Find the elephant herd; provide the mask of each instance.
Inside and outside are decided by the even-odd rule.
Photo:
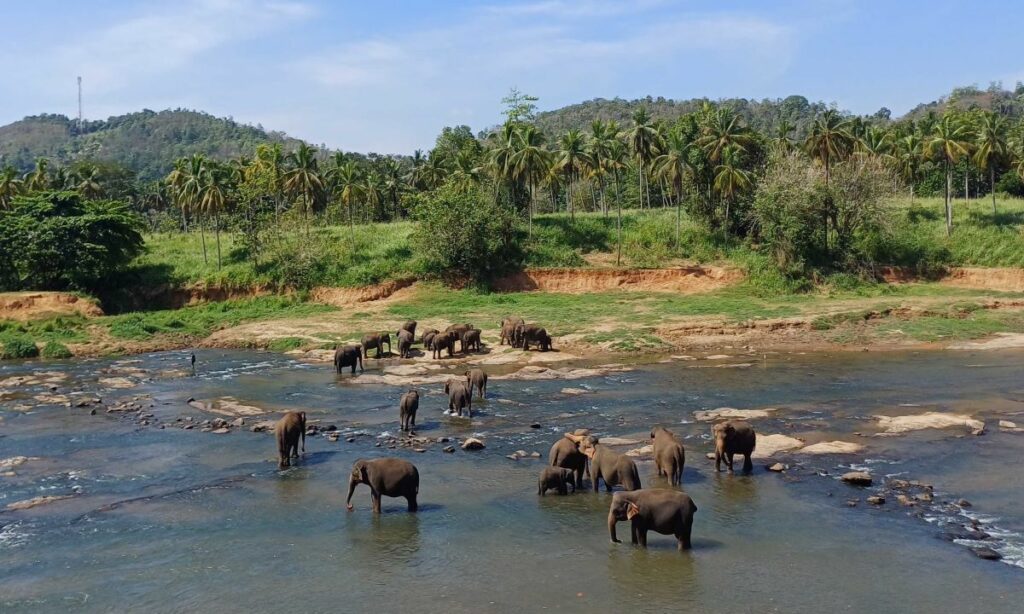
[[[610,494],[617,485],[621,490],[613,493],[607,519],[607,528],[612,542],[620,543],[616,531],[617,522],[630,521],[632,543],[646,548],[648,531],[676,537],[680,551],[691,548],[692,523],[697,507],[685,492],[672,488],[643,488],[637,466],[631,457],[617,452],[586,429],[580,429],[572,433],[566,433],[550,447],[547,466],[542,469],[538,478],[538,496],[553,490],[561,496],[585,490],[584,475],[587,474],[594,492],[599,492],[601,482]],[[370,487],[373,513],[381,513],[381,496],[406,498],[410,513],[418,510],[419,471],[412,463],[398,458],[387,457],[369,460],[361,459],[354,463],[350,474],[346,508],[352,512],[351,498],[356,487],[363,483]],[[749,423],[734,420],[717,423],[712,428],[716,472],[721,470],[722,461],[732,472],[734,455],[744,456],[743,471],[748,474],[752,469],[751,457],[756,445],[756,433]],[[664,476],[672,487],[681,486],[685,459],[684,446],[673,432],[661,426],[655,426],[650,432],[653,459],[658,476]],[[289,467],[291,458],[299,457],[300,444],[304,453],[306,422],[305,412],[288,412],[275,426],[280,468]],[[478,368],[465,372],[465,380],[451,379],[445,385],[450,411],[471,416],[474,390],[483,399],[486,393],[487,374]],[[399,404],[400,428],[405,431],[413,430],[419,403],[419,391],[411,390],[402,395]]]
[[[443,331],[436,329],[423,330],[420,339],[424,352],[430,351],[432,359],[441,359],[446,353],[449,358],[456,353],[478,352],[482,350],[482,332],[471,324],[452,324]],[[391,336],[389,332],[365,334],[358,345],[347,345],[335,348],[333,360],[335,371],[340,374],[347,367],[354,376],[357,367],[362,373],[364,359],[369,359],[369,350],[375,350],[375,358],[381,358],[386,345],[388,355],[392,353]],[[499,344],[529,350],[531,345],[543,351],[552,350],[552,339],[544,327],[534,324],[528,324],[520,317],[506,317],[500,323],[500,339]],[[395,334],[400,359],[410,358],[415,339],[417,323],[414,319],[404,323]]]

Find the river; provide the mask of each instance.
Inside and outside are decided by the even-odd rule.
[[[578,611],[685,612],[956,611],[1019,612],[1024,595],[1024,433],[998,429],[999,419],[1024,422],[1024,353],[1017,351],[770,355],[746,368],[720,368],[710,361],[672,361],[570,382],[493,380],[471,423],[444,415],[439,385],[423,386],[417,435],[430,438],[479,436],[487,449],[444,453],[445,442],[388,451],[387,443],[397,430],[397,402],[404,388],[353,384],[349,376],[271,352],[199,351],[197,373],[188,373],[188,353],[167,352],[122,359],[0,365],[0,458],[30,457],[0,478],[0,607],[4,612],[129,611],[489,612]],[[649,550],[609,542],[605,525],[609,494],[537,497],[536,480],[551,444],[567,430],[586,427],[602,435],[642,440],[653,424],[664,424],[683,437],[688,455],[683,486],[697,504],[692,551],[679,553],[672,538],[651,533]],[[778,409],[753,423],[761,434],[780,433],[812,441],[859,441],[866,450],[852,455],[781,453],[770,461],[757,460],[752,476],[717,474],[708,459],[710,423],[696,421],[693,412],[721,407]],[[420,512],[408,514],[403,500],[385,499],[383,515],[371,515],[368,488],[357,489],[354,512],[344,510],[345,480],[355,458],[398,455],[419,466]],[[311,435],[305,457],[291,470],[277,471],[273,436],[249,431],[249,425],[288,409],[307,410],[311,423],[337,426],[339,441]],[[879,487],[857,489],[836,479],[851,468],[869,469],[879,483],[886,476],[934,484],[934,503],[903,507],[889,495],[881,507],[865,502]],[[873,415],[927,412],[966,412],[986,422],[986,434],[974,436],[965,428],[931,429],[882,438]],[[201,420],[217,417],[185,403],[225,397],[272,412],[226,434],[203,432]],[[971,519],[992,538],[985,541],[1004,558],[995,563],[973,556],[969,542],[940,539]],[[69,497],[25,510],[5,510],[6,505],[42,496]],[[663,486],[650,462],[638,464],[645,486]],[[137,402],[141,412],[106,412],[124,401]],[[507,458],[518,450],[541,453],[543,460]],[[791,466],[784,474],[765,470],[775,459]],[[103,404],[74,406],[97,396]],[[187,415],[197,427],[181,429]],[[964,498],[971,507],[949,505]]]

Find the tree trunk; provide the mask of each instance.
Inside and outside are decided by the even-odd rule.
[[[952,180],[952,169],[948,158],[946,161],[946,174],[945,197],[945,207],[946,227],[947,237],[951,235],[952,225],[952,211],[951,202]]]
[[[219,237],[219,211],[215,211],[215,232],[217,251],[217,268],[219,272],[221,268],[221,247]]]
[[[534,200],[535,196],[534,194],[535,188],[533,182],[530,182],[529,187],[528,217],[528,238],[532,240],[532,224],[534,204]]]
[[[205,240],[205,225],[203,221],[202,217],[200,217],[200,224],[202,246],[204,259],[204,264],[208,264],[207,251]]]
[[[622,249],[621,232],[621,209],[622,205],[621,200],[621,194],[619,184],[619,176],[617,168],[614,175],[615,181],[617,213],[617,254],[616,265],[621,266],[621,253]]]
[[[638,197],[639,199],[640,209],[643,210],[644,206],[643,192],[644,186],[644,175],[643,168],[638,157],[637,161],[637,165],[639,181]]]
[[[996,199],[996,193],[994,187],[994,183],[995,179],[994,174],[994,166],[990,161],[990,189],[992,197],[993,214],[994,216],[997,214]]]
[[[970,198],[969,195],[969,163],[965,162],[965,203],[969,203]]]
[[[355,243],[354,232],[354,213],[352,205],[351,198],[349,198],[347,203],[348,207],[348,218],[350,229],[350,238],[352,245],[353,250]]]
[[[681,221],[681,191],[680,189],[676,196],[676,225],[675,244],[677,250],[680,245]]]
[[[569,209],[570,217],[571,222],[574,222],[574,203],[572,197],[573,192],[574,172],[569,172],[569,180],[567,188],[567,196],[568,200],[567,207]]]

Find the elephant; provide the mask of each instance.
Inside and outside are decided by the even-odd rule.
[[[606,491],[611,493],[613,486],[620,485],[627,491],[632,491],[642,488],[637,467],[632,459],[624,455],[619,454],[600,444],[598,438],[594,436],[587,436],[583,441],[580,447],[582,452],[587,456],[590,462],[590,477],[595,493],[599,488],[599,480],[604,479]]]
[[[671,485],[676,486],[682,482],[682,478],[685,459],[685,455],[683,446],[674,433],[660,426],[655,426],[650,433],[653,443],[653,454],[658,476],[663,475],[667,476]]]
[[[472,393],[466,383],[458,380],[449,380],[445,385],[444,392],[449,395],[449,410],[453,411],[457,411],[459,416],[463,417],[463,408],[467,408],[467,416],[472,419]]]
[[[299,412],[289,411],[277,423],[274,430],[279,454],[279,468],[285,468],[290,466],[290,457],[299,458],[299,442],[301,437],[302,454],[305,450],[306,416],[305,412]]]
[[[474,388],[478,391],[479,399],[485,399],[488,378],[487,374],[482,369],[476,368],[465,372],[468,386],[471,392]]]
[[[680,551],[691,549],[692,518],[697,508],[689,496],[679,491],[667,489],[643,489],[626,492],[616,492],[613,496],[607,520],[610,538],[613,543],[620,543],[616,535],[616,522],[629,520],[631,524],[632,543],[647,548],[647,531],[652,530],[663,535],[675,535]]]
[[[575,477],[574,491],[584,490],[583,476],[587,466],[587,458],[579,449],[579,445],[588,433],[584,428],[572,434],[567,433],[551,446],[549,453],[549,465],[553,467],[559,467],[571,470]]]
[[[516,331],[519,326],[525,326],[524,320],[519,317],[505,317],[500,324],[500,337],[499,344],[504,345],[506,342],[513,347],[517,347]]]
[[[470,329],[463,334],[461,338],[461,344],[464,352],[468,349],[479,352],[481,349],[481,331],[477,329]]]
[[[460,324],[456,325],[452,325],[446,328],[444,332],[447,333],[456,333],[456,337],[454,337],[460,341],[460,352],[465,352],[465,346],[463,342],[463,337],[467,331],[475,329],[472,324]]]
[[[452,332],[446,333],[438,333],[431,338],[430,343],[430,347],[433,359],[440,359],[442,356],[442,351],[446,349],[450,358],[453,354],[455,337],[456,333]]]
[[[436,329],[429,329],[422,332],[421,342],[425,349],[429,349],[430,345],[431,339],[440,332]]]
[[[376,349],[376,358],[381,358],[383,345],[387,343],[389,355],[392,351],[390,338],[390,334],[385,332],[377,334],[367,334],[362,339],[363,357],[368,359],[368,350],[372,349]]]
[[[347,345],[341,348],[336,348],[334,356],[334,365],[337,373],[341,373],[344,367],[351,367],[351,374],[354,375],[357,364],[361,372],[363,371],[362,354],[362,347],[351,345]]]
[[[538,325],[530,324],[519,328],[517,333],[521,346],[524,351],[528,351],[531,343],[537,345],[541,351],[548,351],[552,349],[552,341],[546,330]]]
[[[419,474],[417,468],[411,463],[402,459],[388,457],[370,460],[359,459],[353,465],[349,480],[348,496],[346,500],[346,508],[350,511],[354,510],[351,500],[355,488],[360,484],[366,484],[370,487],[373,513],[377,514],[381,513],[381,496],[398,497],[406,498],[409,512],[416,512],[418,508],[417,499],[419,487]]]
[[[545,496],[547,490],[556,490],[559,495],[568,495],[568,485],[572,485],[575,494],[574,472],[570,469],[559,467],[546,467],[541,472],[538,479],[538,495]]]
[[[733,458],[736,453],[744,455],[743,473],[751,473],[753,468],[751,457],[756,445],[756,434],[753,428],[749,423],[742,421],[726,421],[713,425],[712,433],[715,444],[715,466],[716,472],[721,471],[721,461],[725,460],[729,472],[733,472]]]
[[[409,332],[414,340],[415,334],[417,323],[415,320],[409,320],[402,325],[400,330],[404,330]]]
[[[400,402],[400,429],[404,431],[411,431],[415,424],[416,415],[419,403],[419,393],[415,390],[410,390],[402,395]]]
[[[401,330],[397,331],[396,335],[398,342],[399,352],[400,358],[409,358],[411,349],[414,339],[414,334],[402,328]]]

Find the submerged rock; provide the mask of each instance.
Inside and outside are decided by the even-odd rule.
[[[771,472],[782,472],[787,469],[786,465],[777,462],[773,464],[766,467],[767,470]]]
[[[970,549],[972,553],[980,559],[996,561],[1003,559],[1002,555],[991,548],[987,547],[978,547]]]
[[[483,441],[476,438],[470,437],[465,440],[461,445],[462,449],[467,451],[484,449],[486,447]]]
[[[804,447],[797,452],[803,454],[855,454],[861,452],[865,447],[856,443],[840,441],[831,441],[829,442],[822,442]]]
[[[742,419],[746,420],[770,417],[774,412],[778,411],[777,408],[747,409],[739,409],[727,407],[723,407],[712,410],[703,410],[694,412],[695,418],[700,421],[709,421],[723,419]]]
[[[874,495],[866,498],[867,502],[873,505],[880,505],[884,504],[886,500],[884,496],[878,495]]]
[[[861,471],[852,471],[842,475],[840,479],[845,482],[853,485],[862,486],[869,486],[873,484],[873,479],[869,473]]]
[[[62,500],[68,499],[73,497],[73,495],[61,495],[57,496],[38,496],[31,499],[14,502],[7,505],[6,509],[11,511],[24,510]]]
[[[967,427],[974,435],[980,435],[984,433],[984,422],[965,414],[954,414],[938,412],[927,412],[922,414],[898,416],[887,416],[877,415],[873,417],[888,434],[900,434],[916,430],[931,429],[939,429],[957,427]]]

